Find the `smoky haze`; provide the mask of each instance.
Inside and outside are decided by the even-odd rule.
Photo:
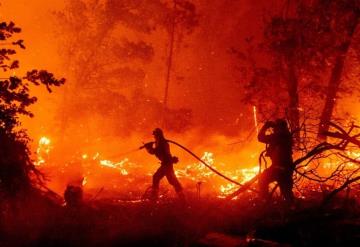
[[[198,23],[189,35],[179,27],[175,32],[175,40],[173,60],[169,89],[168,108],[173,109],[186,109],[190,114],[187,129],[197,127],[212,133],[238,135],[239,131],[246,130],[252,123],[252,107],[241,102],[242,91],[235,65],[234,56],[228,51],[232,47],[241,47],[245,38],[251,36],[259,36],[264,10],[274,9],[265,1],[216,1],[195,1]],[[60,24],[64,21],[53,12],[65,11],[66,1],[31,1],[30,5],[28,1],[16,0],[18,1],[2,1],[1,11],[3,19],[12,20],[23,29],[21,36],[26,42],[27,49],[19,53],[22,71],[32,68],[46,68],[67,79],[67,85],[48,96],[42,89],[35,89],[40,102],[32,108],[36,118],[24,120],[24,127],[28,128],[32,137],[37,138],[42,135],[57,135],[64,130],[61,126],[62,115],[72,111],[70,115],[80,115],[76,99],[83,92],[74,85],[86,84],[86,81],[79,81],[69,67],[72,57],[77,57],[83,50],[74,50],[72,55],[64,55],[64,47],[69,46],[70,34]],[[128,102],[135,99],[139,102],[152,100],[163,101],[169,44],[169,34],[160,28],[148,35],[134,31],[119,24],[112,32],[111,37],[116,40],[145,41],[153,46],[153,55],[151,60],[142,65],[143,72],[142,79],[134,83],[130,77],[124,84],[119,76],[119,81],[113,78],[110,90],[99,95],[110,102],[103,107],[117,109],[122,102],[114,100],[112,93],[116,92],[127,98]],[[126,124],[127,113],[110,116],[99,111],[90,116],[86,113],[83,119],[70,119],[66,123],[73,131],[77,125],[84,131],[89,128],[88,132],[93,132],[91,125],[102,126],[106,122],[107,128],[113,129],[115,133],[131,132],[132,126]],[[138,111],[129,121],[144,121],[141,116],[152,118],[145,122],[147,132],[159,124],[155,120],[163,118],[156,109],[151,113],[143,114],[149,111],[147,104],[137,103]],[[130,69],[139,67],[139,61],[125,62]],[[115,59],[108,61],[112,65],[117,63]],[[141,90],[141,94],[134,93],[134,89]],[[103,81],[98,80],[99,89]],[[130,128],[120,132],[119,128]],[[115,118],[107,122],[107,118]],[[98,101],[104,102],[99,96]],[[55,128],[59,133],[54,133]]]
[[[33,88],[39,102],[32,107],[35,117],[21,119],[33,140],[33,150],[36,150],[40,138],[45,135],[52,140],[54,156],[59,155],[60,159],[69,160],[86,152],[94,153],[99,152],[109,157],[138,146],[152,138],[151,131],[156,127],[165,125],[165,134],[191,147],[200,154],[207,150],[211,151],[236,167],[239,163],[256,164],[255,154],[260,150],[256,144],[248,144],[255,141],[255,134],[253,105],[243,100],[246,80],[240,72],[240,59],[233,54],[233,49],[244,52],[248,49],[248,39],[257,45],[263,38],[265,18],[283,11],[284,1],[208,1],[196,0],[193,6],[178,7],[180,17],[175,25],[173,55],[166,111],[163,106],[171,33],[173,5],[165,1],[141,1],[142,5],[137,6],[133,1],[39,1],[28,2],[23,0],[9,1],[4,0],[0,8],[3,19],[13,21],[22,28],[21,39],[25,40],[27,49],[19,51],[20,69],[15,72],[19,75],[32,68],[47,69],[67,79],[66,85],[48,94],[45,89]],[[255,57],[257,64],[266,63],[271,59],[263,57]],[[124,6],[138,10],[130,13]],[[258,122],[267,120],[258,115]],[[241,155],[240,150],[245,150],[246,155]],[[352,103],[348,101],[343,108]],[[275,89],[274,97],[278,96]]]
[[[143,30],[141,21],[124,19],[113,21],[122,14],[115,8],[118,1],[52,1],[38,0],[29,2],[24,0],[10,1],[1,1],[0,13],[3,19],[13,21],[22,28],[21,39],[25,39],[26,49],[19,52],[20,68],[16,73],[21,74],[33,68],[45,69],[67,79],[66,85],[48,95],[45,89],[34,88],[33,92],[38,98],[38,103],[31,107],[35,117],[22,119],[23,125],[34,140],[32,150],[36,150],[40,137],[45,136],[51,140],[50,158],[55,166],[46,172],[54,183],[52,187],[60,192],[69,181],[78,179],[84,171],[78,160],[84,153],[92,157],[100,152],[102,158],[111,157],[123,159],[115,155],[139,146],[142,142],[151,140],[151,130],[163,124],[163,103],[170,38],[169,23],[160,23],[153,31]],[[195,20],[190,29],[180,23],[175,26],[173,61],[169,86],[165,130],[168,137],[179,141],[200,155],[209,150],[215,153],[215,160],[232,167],[243,167],[256,165],[258,145],[251,142],[255,135],[252,105],[242,102],[243,93],[236,67],[238,61],[230,51],[232,47],[243,49],[245,37],[260,37],[264,12],[275,11],[279,7],[266,1],[210,1],[195,0]],[[156,169],[156,160],[150,160],[141,153],[130,155],[131,161],[138,164],[151,163],[145,173]],[[105,17],[101,13],[90,9],[97,2],[107,2],[115,4]],[[157,5],[150,1],[148,6],[165,11],[158,13],[161,18],[166,10],[171,10],[172,5],[162,1]],[[59,174],[60,167],[73,166],[70,178],[65,181]],[[188,156],[175,149],[182,163],[193,162]],[[145,9],[141,19],[149,18],[153,22],[151,9]],[[108,174],[96,179],[95,187],[108,179]],[[227,145],[241,141],[240,145]]]

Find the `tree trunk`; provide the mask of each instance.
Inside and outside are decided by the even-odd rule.
[[[327,140],[326,139],[326,135],[322,134],[329,130],[330,123],[333,113],[335,106],[337,94],[341,83],[341,78],[344,68],[345,61],[351,44],[351,42],[359,22],[359,16],[357,16],[352,24],[349,29],[348,36],[348,40],[344,42],[342,46],[340,47],[339,52],[335,60],[335,63],[333,68],[331,74],[328,85],[327,93],[325,103],[320,119],[318,131],[318,138],[323,141]]]
[[[170,38],[169,43],[169,53],[167,61],[167,67],[165,84],[164,97],[163,101],[162,126],[166,128],[166,113],[168,101],[168,97],[169,87],[171,75],[171,71],[173,63],[174,42],[175,42],[176,22],[176,13],[177,1],[174,0],[172,18],[171,28],[169,34]]]
[[[325,103],[320,119],[319,127],[318,132],[318,138],[321,140],[325,141],[326,139],[326,135],[322,134],[328,132],[329,128],[329,124],[335,107],[337,93],[340,86],[341,81],[341,77],[344,67],[344,65],[346,57],[346,53],[337,56],[331,75],[328,85],[327,94]]]
[[[289,99],[288,110],[288,114],[291,127],[292,131],[296,131],[294,133],[294,137],[296,141],[299,141],[299,132],[300,122],[299,105],[298,84],[298,79],[296,74],[294,62],[290,59],[288,70],[288,83],[287,87]]]

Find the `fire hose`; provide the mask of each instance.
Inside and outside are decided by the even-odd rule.
[[[194,153],[190,150],[184,146],[174,141],[166,139],[168,140],[165,140],[169,143],[171,143],[179,147],[188,153],[204,165],[213,172],[219,176],[230,182],[235,184],[239,186],[243,186],[240,183],[230,178],[218,171],[214,168],[208,164],[199,157]],[[144,148],[146,144],[138,148],[140,149]]]

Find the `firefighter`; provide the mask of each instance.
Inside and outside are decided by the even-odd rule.
[[[178,195],[180,199],[184,199],[183,189],[175,174],[174,169],[172,165],[178,162],[178,158],[171,155],[169,145],[164,136],[163,132],[160,128],[156,128],[153,132],[153,135],[155,139],[155,142],[151,142],[144,145],[144,146],[149,153],[156,156],[160,161],[161,165],[158,169],[153,176],[152,185],[152,200],[156,200],[158,198],[158,194],[160,181],[165,175],[170,184],[173,186]]]
[[[268,200],[270,199],[268,188],[270,183],[276,181],[280,188],[281,194],[287,203],[293,203],[294,197],[292,190],[293,186],[293,177],[294,166],[292,156],[292,136],[289,130],[287,123],[284,119],[279,119],[274,122],[268,120],[259,132],[258,137],[259,141],[267,145],[266,156],[270,157],[272,163],[270,167],[264,170],[264,171],[259,178],[259,183],[260,195],[263,199]],[[273,130],[271,134],[266,133],[270,128]]]

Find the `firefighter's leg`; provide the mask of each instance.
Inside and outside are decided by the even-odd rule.
[[[168,181],[174,188],[176,192],[180,192],[182,191],[182,187],[175,174],[173,167],[169,167],[167,171],[166,176]]]
[[[292,190],[293,188],[293,183],[292,172],[284,172],[286,173],[282,174],[280,179],[279,180],[280,191],[284,198],[287,203],[292,204],[294,201],[294,195]]]
[[[184,198],[184,196],[182,192],[183,189],[175,174],[173,167],[169,167],[166,175],[168,181],[174,188],[180,198]]]
[[[267,170],[266,168],[262,174],[260,175],[258,183],[259,183],[260,197],[263,199],[268,200],[270,199],[269,188],[269,184],[275,180],[275,173],[273,169],[269,168]]]
[[[160,181],[166,174],[166,170],[164,166],[160,166],[160,168],[154,173],[152,183],[152,199],[157,199],[158,195],[159,188],[160,182]]]

